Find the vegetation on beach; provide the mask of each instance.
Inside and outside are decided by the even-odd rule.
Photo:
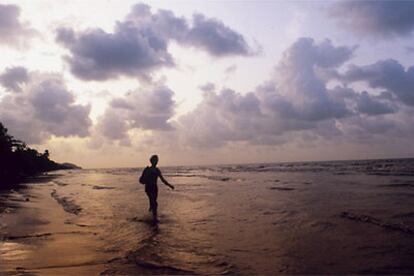
[[[77,167],[70,164],[59,164],[49,159],[49,151],[45,150],[42,154],[36,150],[29,147],[22,141],[16,139],[8,133],[7,127],[6,129],[0,121],[0,188],[9,188],[26,177],[49,171],[63,169],[71,169]]]

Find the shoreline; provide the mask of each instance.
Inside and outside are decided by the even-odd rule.
[[[0,253],[2,260],[0,267],[0,272],[5,274],[18,275],[28,273],[47,275],[96,275],[105,270],[106,259],[99,258],[95,260],[73,255],[76,252],[65,252],[66,248],[61,248],[61,244],[73,242],[87,244],[89,239],[86,237],[94,234],[79,230],[79,226],[68,224],[68,219],[73,219],[72,215],[66,212],[58,201],[50,195],[49,190],[52,186],[49,181],[57,176],[45,176],[47,177],[37,176],[23,183],[19,183],[19,189],[0,190],[0,197],[2,205],[0,211]],[[44,254],[43,262],[39,263],[29,261],[32,254]],[[72,255],[65,258],[58,257],[54,263],[49,263],[49,259],[54,256],[54,252],[59,252],[59,255]],[[52,246],[57,249],[48,248]],[[24,260],[23,264],[20,260]]]

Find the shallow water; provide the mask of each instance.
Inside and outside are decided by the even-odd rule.
[[[414,159],[393,160],[314,162],[196,167],[177,167],[161,168],[166,178],[177,187],[174,191],[159,183],[159,206],[160,222],[156,225],[152,224],[143,187],[137,182],[140,169],[107,169],[58,172],[54,178],[35,184],[28,183],[24,189],[1,194],[0,241],[0,272],[11,274],[27,273],[54,274],[219,274],[230,273],[245,274],[376,273],[414,273],[414,210],[412,202],[414,198]]]

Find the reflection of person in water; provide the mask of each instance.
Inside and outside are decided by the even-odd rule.
[[[174,189],[174,186],[168,183],[162,175],[161,171],[156,166],[158,162],[158,155],[154,155],[150,157],[151,167],[146,167],[144,170],[140,179],[140,182],[143,182],[145,185],[145,191],[149,199],[149,203],[150,207],[149,211],[152,211],[154,221],[157,221],[157,199],[158,191],[157,182],[158,176],[164,184],[168,186],[172,189]]]

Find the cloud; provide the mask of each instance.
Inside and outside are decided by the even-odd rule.
[[[373,97],[369,95],[366,91],[363,91],[359,96],[357,102],[357,108],[360,113],[371,115],[377,115],[393,113],[395,112],[395,108],[393,107],[389,101],[385,101],[380,98],[382,97]]]
[[[410,53],[408,54],[414,53],[414,47],[408,46],[406,46],[405,49],[407,53]]]
[[[226,26],[220,21],[216,19],[209,19],[201,14],[195,14],[193,17],[193,24],[184,41],[186,44],[201,48],[205,50],[212,55],[217,57],[232,55],[250,55],[252,52],[242,35]]]
[[[20,93],[11,93],[4,96],[0,102],[0,120],[9,128],[12,135],[31,144],[35,144],[43,142],[48,139],[51,135],[64,137],[73,136],[86,137],[89,133],[89,128],[92,122],[89,117],[90,109],[89,105],[84,106],[75,103],[75,98],[72,92],[67,89],[61,76],[56,74],[49,74],[33,72],[28,72],[28,79],[24,87],[20,88]]]
[[[340,78],[347,83],[362,81],[366,82],[372,88],[380,88],[385,89],[400,99],[404,103],[411,106],[414,106],[414,66],[405,69],[398,61],[391,59],[382,60],[370,65],[361,66],[351,65],[348,69]]]
[[[240,141],[252,139],[264,131],[262,126],[266,126],[266,118],[262,115],[258,98],[252,92],[246,95],[242,95],[232,90],[225,89],[218,93],[212,92],[205,92],[203,100],[194,110],[180,117],[176,127],[183,145],[198,147],[217,147],[222,145],[229,141]]]
[[[155,13],[151,12],[151,7],[145,4],[139,3],[132,6],[130,13],[126,17],[124,22],[130,22],[130,23],[145,29],[149,29],[153,31],[163,38],[168,40],[171,39],[178,41],[184,40],[187,34],[189,29],[188,22],[184,17],[177,17],[173,12],[168,10],[160,9]]]
[[[329,39],[316,44],[311,38],[300,38],[285,51],[281,60],[277,66],[274,76],[275,88],[274,92],[264,94],[269,107],[274,104],[276,109],[284,110],[286,117],[316,121],[331,118],[339,118],[347,115],[345,104],[341,101],[330,96],[326,87],[326,83],[322,79],[317,76],[317,68],[327,69],[341,66],[352,57],[355,47],[334,47]],[[283,99],[279,103],[280,95]]]
[[[396,61],[388,60],[365,66],[351,66],[346,70],[338,70],[353,58],[356,47],[336,46],[329,40],[317,42],[309,38],[300,38],[284,52],[270,79],[260,85],[252,92],[242,93],[226,88],[219,90],[214,84],[209,83],[201,87],[203,91],[203,99],[195,109],[172,122],[176,131],[174,141],[184,148],[203,149],[221,148],[231,145],[278,145],[289,143],[308,147],[312,145],[350,143],[367,144],[382,143],[390,138],[409,139],[414,133],[414,129],[409,122],[414,122],[411,117],[414,113],[411,102],[412,90],[412,68],[405,69]],[[360,92],[352,83],[363,80],[366,84]],[[153,138],[168,143],[164,138],[156,136]]]
[[[192,27],[185,18],[175,16],[171,11],[162,10],[152,13],[150,7],[144,4],[138,4],[133,6],[130,13],[126,16],[125,20],[117,22],[113,31],[109,33],[99,28],[90,29],[77,32],[70,28],[58,28],[56,32],[56,40],[69,50],[70,54],[65,57],[70,66],[72,73],[77,77],[84,80],[103,80],[117,78],[121,76],[148,78],[156,69],[174,66],[174,60],[168,50],[169,43],[173,41],[185,46],[189,45],[206,51],[212,55],[220,57],[235,55],[250,55],[252,51],[247,44],[243,36],[215,19],[206,18],[199,14],[193,16]]]
[[[233,73],[237,70],[237,66],[234,64],[230,66],[225,69],[225,73],[228,75],[232,74]]]
[[[199,89],[205,92],[210,92],[215,90],[216,88],[215,84],[210,82],[208,82],[203,85],[199,86]]]
[[[384,0],[374,1],[365,1],[343,0],[337,2],[332,5],[329,11],[330,16],[336,19],[339,24],[345,28],[362,36],[366,35],[370,36],[386,38],[390,37],[405,36],[411,35],[414,28],[414,18],[412,15],[414,12],[414,1],[401,1],[397,0],[393,1]]]
[[[121,75],[140,77],[146,77],[148,73],[160,67],[173,65],[172,57],[167,50],[167,41],[150,30],[141,30],[134,26],[127,23],[118,23],[114,33],[107,33],[100,29],[92,29],[76,34],[72,29],[57,29],[57,40],[70,50],[72,56],[67,56],[66,59],[70,66],[72,73],[77,77],[84,80],[102,80],[116,78]]]
[[[21,92],[22,88],[22,84],[23,85],[29,81],[29,77],[27,69],[23,67],[18,66],[16,67],[7,68],[4,73],[0,75],[0,84],[8,90],[14,92]]]
[[[111,140],[121,140],[126,138],[127,136],[127,132],[128,130],[126,122],[119,114],[115,109],[110,109],[105,112],[105,113],[100,119],[98,123],[98,128],[100,132],[101,132],[103,136]]]
[[[374,95],[366,91],[358,92],[351,88],[344,86],[337,86],[331,90],[332,95],[337,98],[343,99],[347,104],[353,115],[363,114],[368,115],[374,116],[394,113],[398,111],[399,107],[398,107],[396,98],[390,93],[385,91],[382,92],[378,95]]]
[[[21,47],[26,44],[29,39],[37,33],[32,29],[25,23],[23,23],[19,20],[20,14],[20,8],[15,5],[8,5],[0,4],[0,44],[11,46]]]
[[[344,97],[339,97],[327,88],[325,83],[317,74],[318,68],[330,69],[339,67],[352,57],[355,47],[336,47],[328,40],[317,43],[308,38],[301,38],[291,45],[284,53],[271,79],[256,88],[255,91],[244,94],[226,88],[215,93],[215,84],[209,83],[201,87],[204,92],[203,100],[193,111],[178,118],[176,126],[180,140],[183,145],[198,147],[218,147],[234,141],[260,144],[285,143],[292,132],[313,131],[320,136],[328,136],[337,135],[341,131],[335,128],[334,120],[344,118],[351,115],[352,111],[346,104]]]
[[[162,84],[152,84],[138,90],[130,92],[123,98],[114,98],[110,103],[104,114],[99,118],[97,127],[98,133],[110,140],[125,140],[129,138],[128,131],[134,129],[160,131],[168,131],[173,129],[169,121],[174,114],[175,103],[173,99],[174,92]]]
[[[203,93],[202,101],[191,111],[174,118],[174,110],[173,91],[161,84],[154,84],[129,93],[125,96],[114,98],[98,123],[97,132],[105,141],[116,141],[120,144],[130,145],[133,138],[138,139],[148,147],[172,150],[176,148],[201,151],[217,149],[237,145],[241,147],[250,145],[269,146],[292,144],[308,147],[325,143],[337,144],[342,143],[379,143],[387,137],[399,137],[407,140],[414,132],[414,128],[407,123],[414,110],[406,103],[411,86],[411,68],[406,69],[393,60],[381,61],[371,65],[361,66],[352,65],[344,68],[354,55],[356,46],[336,46],[329,40],[318,41],[308,38],[300,38],[285,50],[269,79],[248,93],[243,93],[227,88],[220,88],[215,84],[210,82],[199,87]],[[353,83],[362,81],[366,83],[362,87]],[[170,130],[167,135],[159,130]],[[139,132],[139,137],[133,137]]]
[[[147,5],[143,4],[135,4],[127,17],[127,21],[132,22],[139,26],[145,26],[145,28],[153,30],[167,40],[171,39],[182,45],[189,45],[204,50],[213,56],[221,57],[238,55],[245,56],[252,55],[254,51],[249,46],[242,35],[229,27],[219,20],[214,18],[207,18],[202,14],[197,13],[193,15],[192,20],[188,20],[183,17],[176,17],[173,12],[161,9],[154,13],[151,12],[151,8]]]

